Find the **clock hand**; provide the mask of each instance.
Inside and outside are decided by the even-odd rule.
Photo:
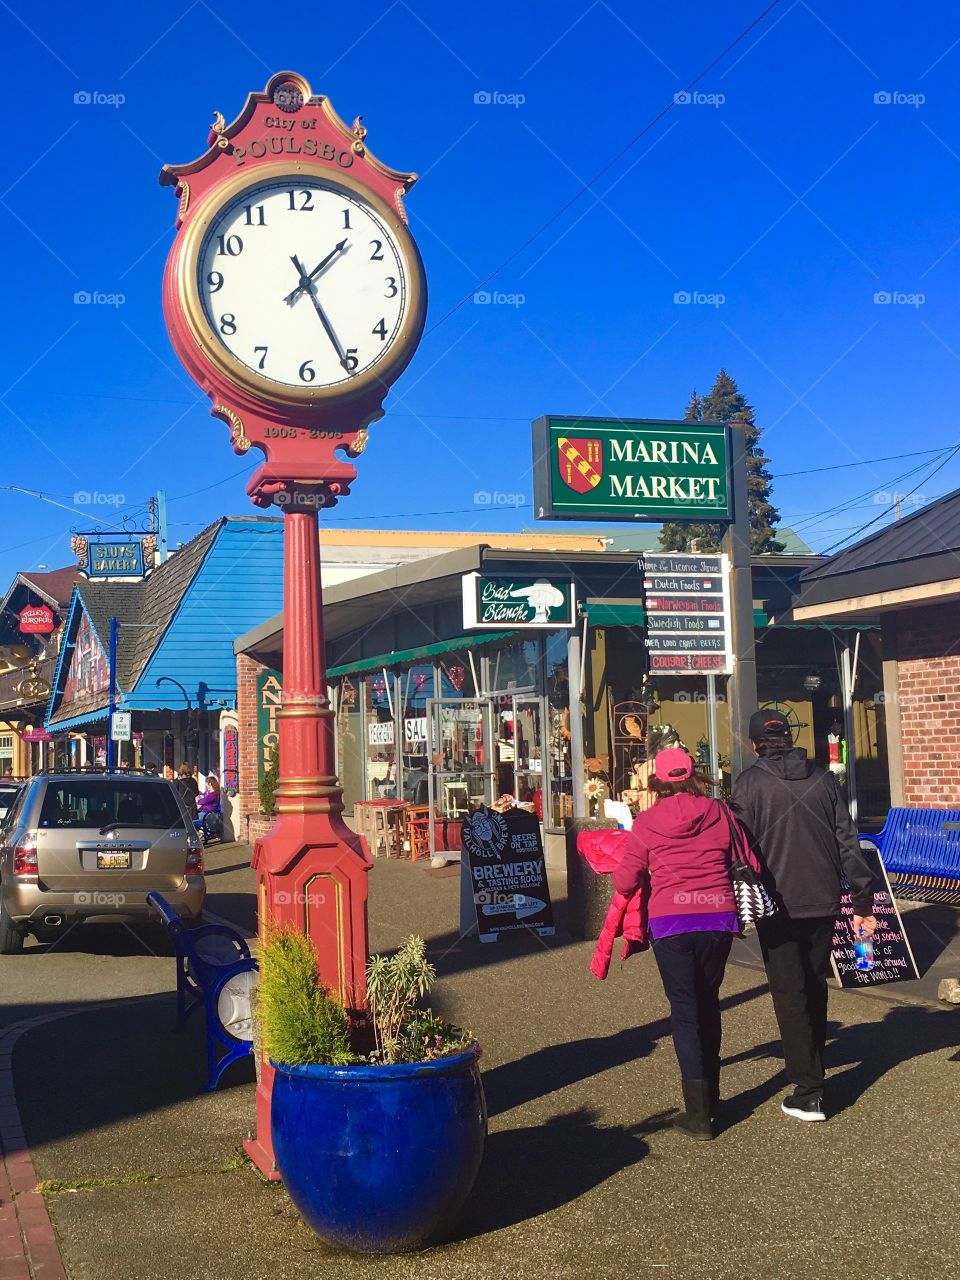
[[[306,290],[311,299],[327,335],[335,349],[341,366],[348,372],[345,353],[315,291],[311,281],[309,286]]]
[[[309,286],[332,261],[338,254],[342,253],[349,243],[346,238],[335,246],[332,250],[308,276],[296,256],[292,256],[291,260],[301,275],[300,284],[284,299],[290,306],[294,303],[301,293],[307,291]]]

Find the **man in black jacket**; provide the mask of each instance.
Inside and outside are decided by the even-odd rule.
[[[795,1091],[781,1104],[784,1113],[802,1120],[825,1120],[822,1100],[824,1079],[823,1058],[827,1021],[827,986],[832,938],[841,898],[841,876],[845,877],[852,893],[854,935],[874,933],[872,874],[860,851],[857,834],[833,775],[809,759],[804,749],[794,747],[788,722],[780,712],[759,710],[751,716],[749,733],[759,760],[739,776],[733,787],[732,806],[749,830],[772,879],[780,912],[769,920],[758,921],[758,935],[782,1040],[787,1076]]]

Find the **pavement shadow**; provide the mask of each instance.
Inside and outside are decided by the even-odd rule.
[[[952,1010],[939,1011],[916,1005],[895,1005],[876,1021],[847,1026],[833,1021],[829,1022],[825,1061],[827,1076],[825,1095],[829,1114],[836,1115],[851,1107],[890,1071],[913,1059],[932,1053],[956,1048],[960,1035],[960,1016]],[[723,1128],[745,1120],[758,1107],[788,1085],[781,1066],[770,1078],[754,1088],[726,1100]],[[724,1066],[767,1058],[782,1062],[782,1044],[778,1041],[770,1041],[723,1060]],[[958,1052],[949,1061],[960,1061]]]
[[[232,872],[248,870],[250,865],[248,860],[242,862],[213,867],[207,867],[204,872],[205,878],[208,879],[213,876],[221,875]]]
[[[483,1079],[489,1115],[498,1115],[616,1067],[646,1057],[660,1039],[670,1035],[670,1022],[667,1016],[637,1027],[628,1028],[604,1037],[593,1037],[549,1045],[523,1057],[484,1071]],[[767,993],[765,984],[722,998],[721,1010],[729,1010]]]
[[[543,1124],[492,1133],[488,1136],[483,1163],[468,1204],[452,1239],[457,1242],[503,1229],[539,1217],[573,1201],[611,1177],[640,1162],[650,1151],[645,1136],[670,1126],[673,1112],[658,1114],[632,1126],[601,1126],[596,1112],[583,1108],[552,1117]]]
[[[120,922],[113,924],[86,924],[78,922],[68,925],[55,934],[47,934],[37,940],[28,936],[23,950],[17,957],[17,963],[22,963],[32,957],[43,956],[53,951],[117,958],[148,955],[171,957],[174,953],[163,925],[153,920],[135,924]]]
[[[904,926],[922,978],[946,952],[956,950],[955,945],[960,933],[960,910],[941,904],[928,904],[904,910],[905,904],[900,903]]]
[[[956,1048],[960,1037],[960,1017],[953,1009],[941,1011],[907,1005],[894,1007],[880,1020],[842,1028],[825,1054],[828,1073],[827,1099],[830,1111],[836,1114],[850,1107],[887,1073],[904,1062],[930,1053]]]
[[[48,1007],[41,1012],[67,1015],[30,1030],[16,1045],[13,1062],[17,1099],[29,1145],[51,1143],[74,1134],[98,1130],[128,1118],[157,1112],[208,1095],[203,1092],[206,1081],[205,1041],[202,1009],[196,1012],[181,1031],[175,1031],[176,1003],[173,992],[100,1002],[88,1009],[75,1005],[65,1008]],[[232,1065],[225,1074],[219,1092],[224,1093],[254,1081],[254,1061],[250,1056]]]

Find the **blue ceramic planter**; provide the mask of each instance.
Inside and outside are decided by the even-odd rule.
[[[481,1162],[486,1132],[486,1108],[478,1065],[479,1045],[463,1053],[420,1064],[336,1067],[276,1065],[272,1099],[272,1138],[277,1165],[286,1188],[303,1218],[325,1241],[349,1250],[370,1253],[393,1253],[419,1249],[451,1228],[471,1188]]]

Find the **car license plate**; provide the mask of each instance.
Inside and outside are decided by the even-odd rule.
[[[126,869],[131,867],[131,857],[129,849],[123,851],[97,852],[97,869]]]

